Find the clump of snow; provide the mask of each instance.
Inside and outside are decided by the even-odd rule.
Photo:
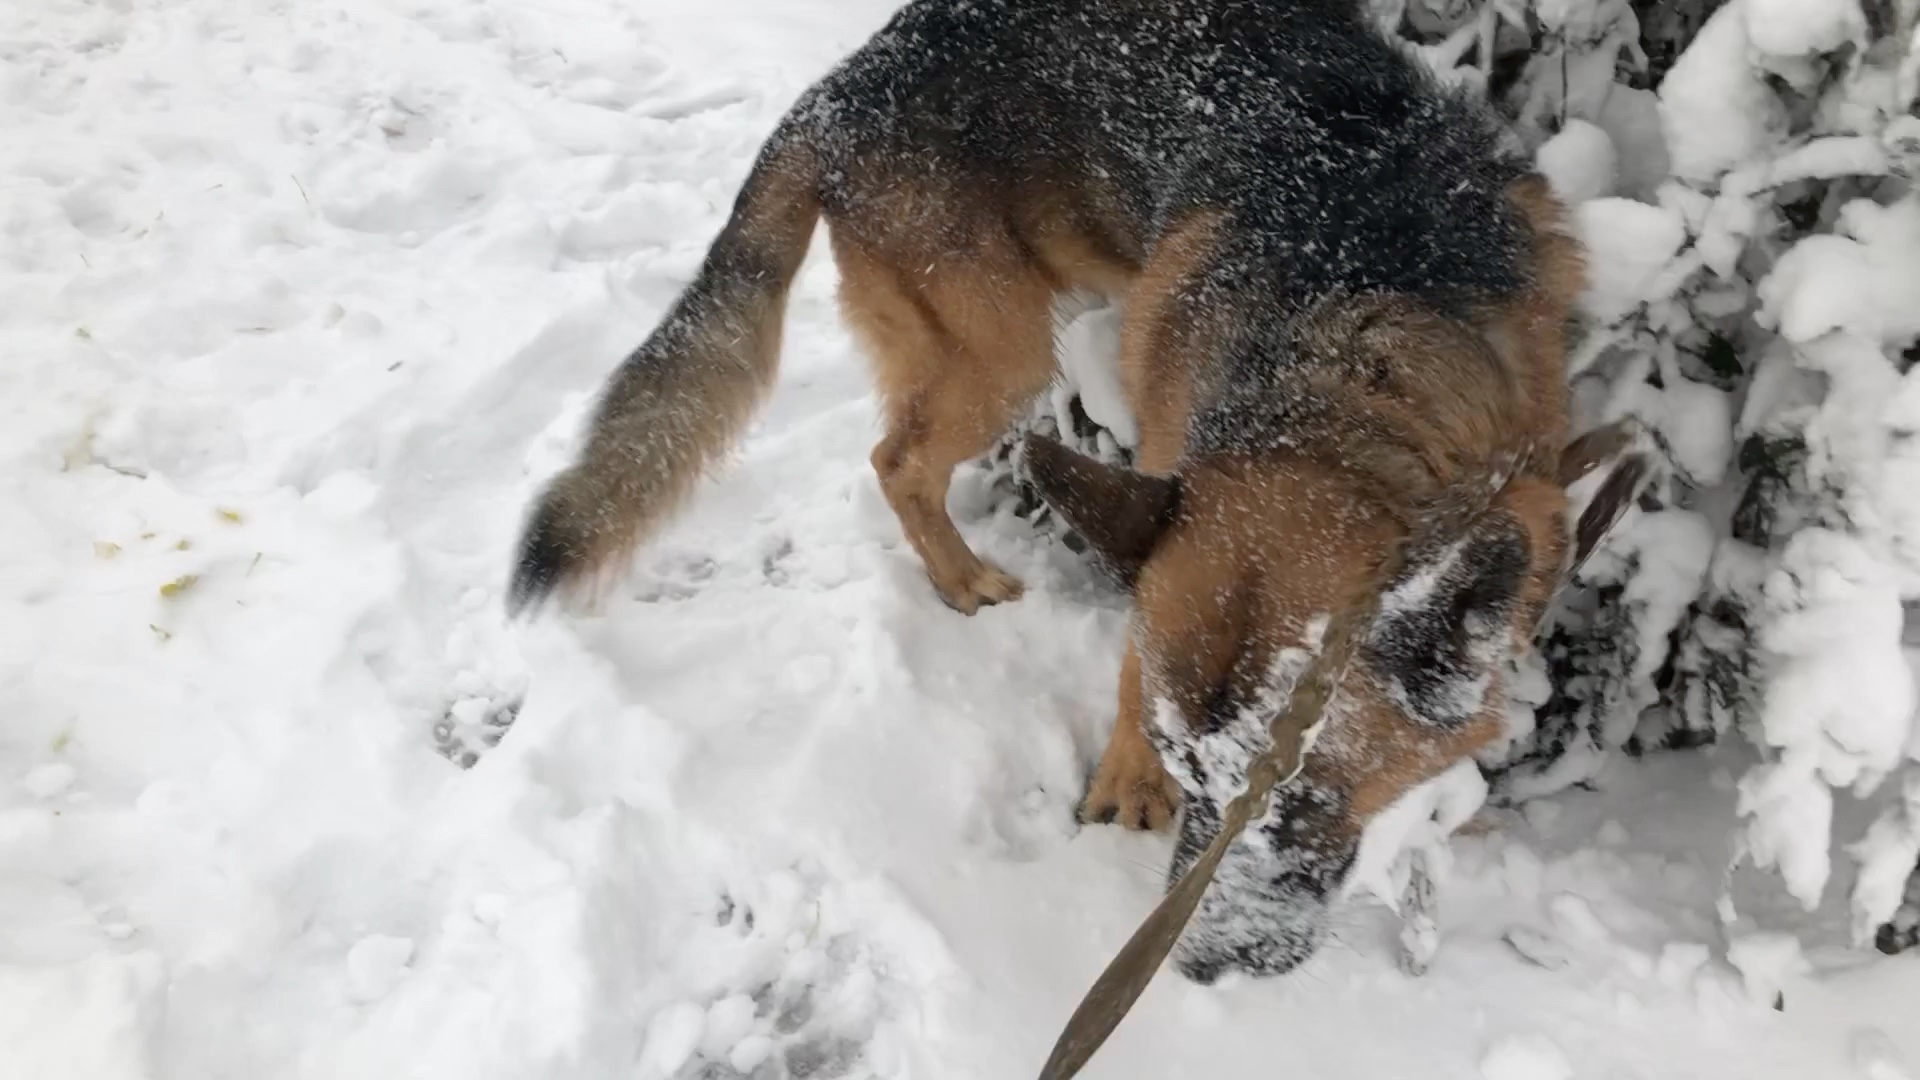
[[[683,1001],[659,1009],[649,1022],[638,1069],[640,1075],[651,1079],[670,1077],[690,1060],[704,1032],[706,1018],[703,1011],[696,1003]]]
[[[1536,150],[1536,165],[1547,178],[1556,193],[1569,204],[1583,202],[1610,194],[1614,190],[1618,168],[1618,159],[1611,139],[1606,130],[1596,124],[1575,118]]]
[[[1562,892],[1550,897],[1548,904],[1549,916],[1562,939],[1572,943],[1588,946],[1601,945],[1612,941],[1612,935],[1586,898],[1573,892]]]
[[[1748,998],[1757,1004],[1773,1005],[1781,998],[1786,988],[1811,970],[1797,938],[1790,934],[1762,932],[1744,936],[1728,943],[1727,960],[1739,973]]]
[[[1537,1034],[1517,1034],[1503,1037],[1493,1043],[1481,1058],[1480,1069],[1482,1080],[1572,1080],[1574,1074],[1572,1066],[1565,1053],[1553,1039]]]
[[[371,935],[355,943],[347,953],[348,988],[355,1001],[370,1002],[386,996],[402,976],[414,953],[415,944],[410,938],[387,935]]]
[[[1920,333],[1920,305],[1912,301],[1920,287],[1920,202],[1907,201],[1887,207],[1861,198],[1842,207],[1835,233],[1808,237],[1789,249],[1759,286],[1763,317],[1790,341],[1803,345],[1836,330],[1846,330],[1878,345],[1909,342]]]
[[[1630,731],[1642,711],[1656,703],[1658,694],[1651,677],[1664,663],[1670,647],[1670,636],[1704,579],[1716,544],[1711,524],[1700,514],[1677,509],[1638,514],[1613,534],[1608,545],[1591,560],[1585,574],[1593,578],[1624,581],[1625,587],[1619,602],[1635,612],[1636,641],[1630,677],[1625,686],[1626,698],[1611,704],[1604,722]]]
[[[1644,303],[1661,298],[1679,284],[1671,266],[1688,236],[1685,223],[1676,212],[1627,198],[1593,198],[1574,207],[1572,213],[1579,237],[1589,253],[1588,287],[1581,304],[1597,319],[1608,321],[1622,317]]]
[[[1537,713],[1552,697],[1553,688],[1543,659],[1536,650],[1529,650],[1510,659],[1503,679],[1507,697],[1501,733],[1478,756],[1482,762],[1497,762],[1506,758],[1517,744],[1522,744],[1533,736],[1537,725]]]
[[[1671,987],[1686,986],[1710,961],[1710,951],[1705,944],[1682,942],[1669,942],[1662,949],[1656,961],[1655,976],[1662,983]]]
[[[1900,799],[1891,801],[1860,839],[1848,846],[1847,852],[1860,866],[1852,897],[1852,936],[1855,943],[1863,945],[1874,938],[1879,928],[1893,920],[1906,898],[1909,882],[1915,879],[1915,868],[1920,865],[1920,771],[1908,770]]]
[[[1809,54],[1830,52],[1846,44],[1864,42],[1867,28],[1866,19],[1857,0],[1738,0],[1746,37],[1753,50],[1768,57],[1799,58]]]
[[[1555,971],[1566,968],[1571,961],[1565,944],[1550,934],[1533,927],[1521,925],[1508,928],[1503,937],[1504,942],[1525,960],[1547,970]]]
[[[0,1044],[6,1047],[6,1067],[11,1075],[81,1080],[92,1078],[133,1078],[149,1076],[154,1043],[166,1029],[167,963],[153,950],[120,951],[104,947],[61,958],[46,956],[27,960],[11,950],[0,952]],[[16,920],[21,914],[0,900],[0,916]],[[43,923],[35,928],[44,933],[50,928]]]
[[[1671,460],[1689,481],[1707,487],[1722,481],[1734,457],[1731,396],[1722,390],[1683,378],[1673,358],[1665,351],[1640,362],[1650,372],[1657,367],[1662,375],[1657,385],[1648,378],[1626,378],[1605,409],[1609,419],[1632,415],[1658,431]]]
[[[1461,761],[1436,778],[1415,786],[1369,821],[1343,888],[1343,896],[1371,896],[1397,912],[1409,882],[1413,852],[1423,852],[1434,872],[1445,873],[1449,838],[1484,805],[1488,789],[1485,778],[1472,760]]]
[[[50,800],[65,794],[72,787],[78,773],[69,763],[57,762],[40,766],[28,773],[22,783],[25,790],[36,799]]]
[[[1883,342],[1920,333],[1909,304],[1895,298],[1901,282],[1920,287],[1920,267],[1881,241],[1911,239],[1915,207],[1896,213],[1855,201],[1841,215],[1847,231],[1869,242],[1834,235],[1810,237],[1791,249],[1761,288],[1766,314],[1796,346],[1792,355],[1802,369],[1825,376],[1825,394],[1815,407],[1798,406],[1808,446],[1807,474],[1839,497],[1831,525],[1809,527],[1789,538],[1763,588],[1767,622],[1758,635],[1768,660],[1759,720],[1764,743],[1778,753],[1742,784],[1742,812],[1753,817],[1748,846],[1758,864],[1780,866],[1790,891],[1807,906],[1815,904],[1830,874],[1831,785],[1869,795],[1903,760],[1914,736],[1920,692],[1903,647],[1904,597],[1913,595],[1916,581],[1910,556],[1920,519],[1905,408],[1911,376],[1902,376],[1883,356]],[[1862,878],[1854,896],[1854,937],[1862,942],[1899,904],[1885,864],[1901,846],[1887,824],[1868,848],[1877,870]],[[1858,271],[1876,258],[1874,281]]]
[[[1672,176],[1688,182],[1712,182],[1728,170],[1762,155],[1786,125],[1783,107],[1748,60],[1753,45],[1749,33],[1748,0],[1728,0],[1713,15],[1667,73],[1659,92],[1661,117]]]
[[[1113,305],[1093,309],[1072,319],[1058,335],[1057,351],[1067,383],[1076,390],[1088,418],[1109,432],[1120,447],[1131,449],[1138,445],[1137,425],[1120,380],[1118,350],[1121,307]],[[1056,404],[1056,417],[1064,423],[1063,407]]]
[[[1772,660],[1768,693],[1761,717],[1767,744],[1782,749],[1784,758],[1804,754],[1825,783],[1839,788],[1864,782],[1868,789],[1903,759],[1916,702],[1912,674],[1899,643],[1904,616],[1897,588],[1882,560],[1857,538],[1822,528],[1797,533],[1766,585],[1771,618],[1761,639]],[[1848,694],[1836,701],[1833,691],[1844,684]]]
[[[1484,806],[1489,784],[1473,760],[1463,760],[1438,776],[1412,788],[1370,820],[1363,831],[1355,860],[1339,893],[1342,898],[1367,897],[1378,901],[1401,917],[1401,965],[1411,973],[1425,973],[1441,946],[1436,909],[1452,864],[1450,840]]]

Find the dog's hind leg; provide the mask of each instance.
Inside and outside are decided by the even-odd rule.
[[[1126,301],[1121,336],[1121,377],[1138,424],[1139,443],[1134,466],[1141,472],[1162,476],[1171,475],[1185,450],[1186,428],[1193,402],[1194,364],[1209,348],[1209,332],[1192,293],[1207,261],[1212,258],[1219,217],[1207,212],[1195,212],[1179,220],[1155,242],[1140,273],[1132,280]]]
[[[871,458],[884,493],[942,600],[968,615],[982,606],[1018,598],[1023,587],[1015,577],[981,560],[964,541],[944,504],[953,470],[960,463],[985,451],[1007,428],[1018,409],[1045,388],[1054,369],[1051,329],[1052,279],[1010,240],[975,245],[910,270],[836,229],[832,235],[843,311],[871,354],[885,412],[886,432]]]

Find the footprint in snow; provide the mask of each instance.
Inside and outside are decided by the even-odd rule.
[[[433,737],[437,752],[462,768],[471,768],[483,755],[497,746],[517,718],[522,702],[519,697],[496,702],[485,698],[469,698],[455,702],[434,726]]]
[[[638,580],[631,594],[633,599],[642,603],[658,603],[688,600],[702,592],[714,579],[720,568],[719,563],[710,555],[694,552],[667,552],[659,555],[635,574]]]
[[[786,587],[794,584],[799,563],[794,542],[789,536],[776,535],[765,538],[754,555],[728,554],[725,563],[711,554],[691,550],[661,552],[636,571],[632,599],[642,603],[659,603],[689,600],[723,579],[737,585],[757,579],[776,587]]]
[[[889,989],[870,948],[856,933],[823,930],[818,917],[819,891],[808,886],[800,891],[773,889],[765,901],[768,915],[743,901],[723,896],[715,912],[714,926],[691,946],[738,962],[731,978],[702,996],[660,1009],[649,1024],[640,1073],[682,1080],[869,1080],[877,1075],[868,1051]]]

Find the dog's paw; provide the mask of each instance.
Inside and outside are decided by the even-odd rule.
[[[1138,751],[1109,752],[1102,762],[1080,810],[1080,821],[1089,824],[1118,824],[1127,829],[1159,831],[1169,826],[1179,805],[1179,790],[1150,748],[1143,745]]]
[[[1024,593],[1023,583],[1011,574],[982,562],[978,569],[960,582],[945,584],[935,581],[935,588],[947,605],[966,616],[974,614],[982,607],[1017,600]]]

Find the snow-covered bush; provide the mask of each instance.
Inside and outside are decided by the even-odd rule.
[[[1740,782],[1741,857],[1778,872],[1791,895],[1812,908],[1831,878],[1836,847],[1858,867],[1851,889],[1855,941],[1909,944],[1920,862],[1920,726],[1915,723],[1920,581],[1920,223],[1920,0],[1370,0],[1379,23],[1445,78],[1492,98],[1572,210],[1591,253],[1591,283],[1572,367],[1577,421],[1588,426],[1630,414],[1642,423],[1660,467],[1641,504],[1584,570],[1543,631],[1538,655],[1521,660],[1511,737],[1485,759],[1497,799],[1517,801],[1592,780],[1609,756],[1744,739],[1761,760]],[[1053,528],[1016,467],[1019,436],[1037,425],[1109,460],[1127,461],[1129,421],[1095,355],[1105,309],[1063,324],[1064,381],[989,457],[989,473],[1016,511]],[[1834,836],[1835,797],[1873,799],[1880,815],[1861,837]]]

